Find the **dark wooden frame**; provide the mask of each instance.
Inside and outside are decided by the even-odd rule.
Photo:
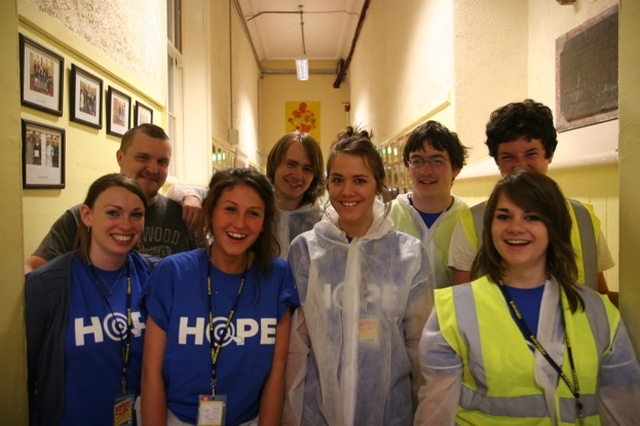
[[[36,109],[58,116],[62,116],[63,112],[64,66],[64,58],[60,55],[46,48],[32,40],[22,34],[19,34],[20,56],[21,104]],[[48,65],[44,68],[53,74],[50,78],[51,81],[45,84],[52,85],[50,89],[37,88],[36,85],[44,83],[37,81],[35,69],[32,69],[32,55],[40,55],[40,61]],[[52,93],[46,93],[47,89]]]
[[[64,129],[22,119],[22,156],[23,188],[28,189],[54,189],[65,188],[66,138],[66,133]],[[47,164],[47,147],[50,138],[54,138],[58,137],[58,152],[57,159],[52,154],[52,165]],[[35,137],[40,139],[40,152],[36,157],[35,153]]]
[[[69,92],[70,102],[70,120],[76,122],[84,124],[98,129],[102,129],[103,80],[72,63],[70,78],[70,88]],[[90,111],[85,111],[81,110],[81,84],[88,84],[95,93],[95,97],[96,95],[93,118]]]
[[[131,97],[109,85],[107,93],[107,134],[118,136],[123,136],[131,126]],[[114,115],[114,107],[116,107],[119,102],[125,103],[124,108],[126,111],[121,118]],[[121,122],[115,121],[120,119],[125,120]]]
[[[134,126],[137,126],[143,123],[153,123],[153,109],[145,105],[138,101],[137,100],[135,104],[134,115]],[[149,121],[141,121],[141,112],[145,112],[149,114]]]

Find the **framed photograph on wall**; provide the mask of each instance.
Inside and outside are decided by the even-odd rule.
[[[153,110],[136,100],[134,112],[135,121],[134,119],[134,126],[144,123],[153,123]]]
[[[98,129],[102,129],[102,99],[103,81],[99,78],[80,68],[72,63],[70,79],[70,117],[71,121],[78,122]]]
[[[23,189],[40,188],[53,189],[65,187],[65,130],[35,122],[22,119],[22,147]]]
[[[62,116],[63,110],[63,92],[64,58],[23,35],[19,33],[20,50],[21,104],[58,116]]]
[[[112,135],[123,136],[130,127],[131,107],[131,97],[116,89],[110,86],[109,86],[107,94],[107,133]]]

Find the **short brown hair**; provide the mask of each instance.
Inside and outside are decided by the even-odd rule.
[[[159,139],[169,141],[170,139],[169,137],[162,128],[156,125],[149,123],[144,123],[130,129],[126,132],[122,138],[119,150],[126,154],[127,150],[131,146],[133,139],[136,134],[141,133],[155,139]]]

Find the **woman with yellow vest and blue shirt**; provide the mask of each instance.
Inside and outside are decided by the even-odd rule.
[[[571,221],[561,190],[552,179],[532,170],[519,169],[499,180],[489,200],[484,218],[483,245],[472,266],[472,283],[436,290],[434,309],[425,327],[420,345],[421,370],[426,381],[419,394],[420,401],[415,420],[415,425],[499,425],[640,424],[640,411],[636,408],[640,397],[640,368],[619,312],[608,299],[583,285],[576,285],[577,268],[570,240]]]

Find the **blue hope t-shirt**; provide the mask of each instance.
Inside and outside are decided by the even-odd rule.
[[[199,395],[211,393],[211,349],[208,320],[210,307],[214,318],[215,337],[219,338],[237,296],[242,274],[226,274],[211,265],[212,293],[211,299],[207,291],[208,257],[206,249],[198,249],[165,258],[148,280],[148,293],[145,297],[148,313],[167,335],[163,366],[163,371],[168,409],[184,422],[196,423]],[[277,323],[290,307],[300,306],[298,296],[288,264],[283,260],[278,258],[273,261],[271,272],[267,275],[259,275],[255,263],[247,271],[243,292],[217,360],[217,375],[216,394],[227,395],[226,424],[233,425],[249,421],[258,415],[260,395],[270,371],[275,347],[275,334]]]
[[[109,304],[105,301],[96,284],[94,276],[89,266],[77,256],[72,262],[72,269],[69,305],[69,313],[65,337],[65,398],[64,411],[60,424],[65,425],[79,425],[112,426],[115,397],[122,394],[123,340],[120,326],[126,330],[127,318],[127,285],[126,270],[114,287],[112,296],[107,296]],[[144,337],[145,319],[139,307],[141,292],[141,282],[146,281],[147,271],[141,268],[142,263],[133,261],[131,253],[128,261],[132,287],[131,302],[132,331],[130,352],[126,375],[126,388],[139,395],[141,371],[142,349]],[[109,286],[118,278],[119,272],[96,270]],[[109,291],[103,287],[106,295]]]

